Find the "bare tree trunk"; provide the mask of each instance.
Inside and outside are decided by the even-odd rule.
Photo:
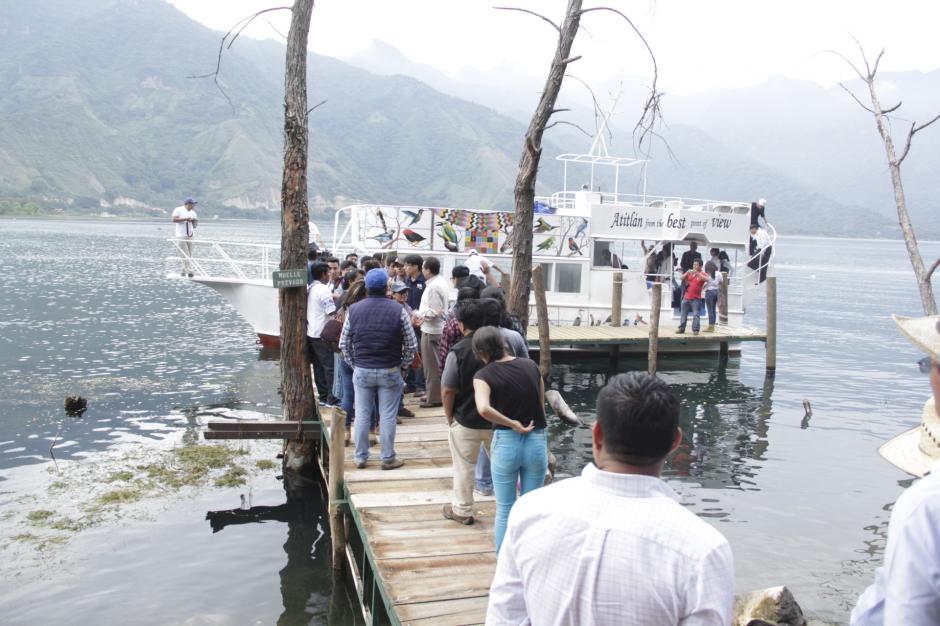
[[[284,147],[284,166],[282,184],[281,241],[280,270],[305,268],[308,239],[307,174],[308,139],[307,102],[307,42],[313,4],[313,0],[295,0],[287,43],[285,80]],[[306,348],[306,325],[307,293],[304,287],[279,289],[280,329],[280,363],[284,418],[291,420],[314,420],[315,409],[311,373]],[[286,449],[285,466],[302,467],[312,462],[311,443],[291,442]]]
[[[533,226],[533,210],[536,179],[542,150],[541,141],[546,125],[553,112],[567,67],[574,59],[570,59],[570,52],[579,26],[581,15],[581,0],[569,0],[565,19],[560,28],[557,49],[540,99],[524,138],[524,144],[514,189],[515,209],[513,224],[513,258],[511,290],[509,295],[508,308],[527,327],[529,319],[529,302],[532,266]]]
[[[923,308],[926,315],[936,315],[938,311],[932,285],[926,277],[926,269],[920,253],[917,241],[906,206],[906,201],[901,176],[900,161],[896,154],[892,137],[887,125],[887,121],[875,89],[874,75],[867,81],[877,127],[885,146],[895,199],[899,223],[913,268],[918,285]]]

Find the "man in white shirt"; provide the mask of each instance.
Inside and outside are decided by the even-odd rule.
[[[489,285],[496,284],[495,280],[490,273],[491,264],[486,258],[479,254],[477,250],[469,250],[469,255],[464,265],[468,268],[470,275],[477,277],[484,286]]]
[[[316,262],[309,268],[313,280],[308,289],[307,321],[308,353],[314,372],[314,379],[320,403],[329,406],[337,403],[331,392],[333,384],[334,368],[333,348],[325,340],[321,339],[321,332],[329,316],[332,316],[336,309],[331,290],[328,285],[329,277],[329,268],[326,263]]]
[[[921,424],[892,439],[880,448],[879,452],[884,458],[909,474],[922,478],[899,497],[891,513],[883,565],[876,571],[874,583],[864,591],[851,615],[851,626],[924,626],[940,624],[940,442],[940,419],[937,412],[937,403],[940,398],[940,317],[908,318],[893,316],[903,333],[929,355],[919,362],[921,371],[929,374],[933,395],[924,405]]]
[[[518,500],[512,509],[490,592],[486,622],[487,626],[533,624],[541,626],[677,626],[725,626],[731,622],[734,579],[732,554],[726,539],[716,530],[680,504],[678,495],[659,477],[666,458],[681,442],[678,398],[662,380],[644,373],[634,372],[614,377],[597,397],[597,420],[592,431],[594,463],[585,467],[581,475],[529,493]]]
[[[181,275],[186,276],[193,277],[192,267],[190,261],[192,254],[192,241],[194,236],[194,232],[198,222],[196,213],[193,207],[198,203],[193,197],[187,197],[184,201],[184,205],[175,208],[172,213],[172,221],[175,225],[175,237],[180,240],[180,247],[183,253],[183,263]]]
[[[425,401],[419,406],[426,407],[442,407],[441,386],[441,366],[438,353],[445,319],[448,309],[450,287],[448,281],[440,275],[440,261],[435,257],[429,257],[423,260],[423,273],[426,283],[418,310],[413,313],[414,324],[420,324],[421,332],[420,346],[427,393]]]
[[[754,243],[752,245],[752,257],[749,266],[753,269],[759,269],[759,282],[766,281],[766,276],[772,253],[771,239],[767,231],[753,223],[750,226],[751,237]]]

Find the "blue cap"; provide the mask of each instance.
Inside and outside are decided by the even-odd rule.
[[[184,204],[198,204],[198,202],[192,197],[188,197],[184,200]]]
[[[389,280],[388,274],[386,270],[379,268],[375,268],[366,273],[365,279],[365,283],[367,290],[371,291],[386,288]]]

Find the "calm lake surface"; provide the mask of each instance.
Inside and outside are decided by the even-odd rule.
[[[778,243],[779,348],[777,376],[764,378],[764,345],[745,345],[742,355],[720,366],[717,358],[663,360],[659,373],[681,393],[685,442],[664,476],[691,509],[728,536],[735,554],[738,592],[786,583],[808,615],[841,624],[882,558],[891,507],[910,479],[877,456],[882,441],[917,423],[930,386],[914,365],[920,355],[895,329],[890,313],[919,315],[919,299],[902,242],[783,238]],[[33,497],[39,509],[52,467],[48,448],[56,438],[55,458],[92,465],[123,445],[160,447],[168,438],[197,439],[198,425],[210,416],[236,411],[280,412],[277,356],[261,352],[251,328],[213,291],[194,283],[164,279],[170,224],[91,221],[0,221],[0,508],[22,506],[23,497]],[[253,476],[246,487],[206,489],[155,504],[147,518],[120,520],[77,533],[71,541],[34,562],[10,563],[11,538],[29,529],[0,515],[0,598],[5,624],[350,624],[353,616],[332,597],[326,516],[315,487],[299,505],[295,500],[262,522],[230,525],[214,533],[206,512],[238,508],[242,495],[255,504],[276,507],[288,501],[274,470]],[[607,381],[606,360],[593,363],[556,365],[553,380],[577,412],[590,416],[597,391]],[[550,432],[562,477],[577,474],[590,457],[589,430],[568,428],[555,421]],[[206,239],[277,242],[277,223],[203,222],[199,234]],[[72,393],[89,398],[90,408],[80,420],[62,417],[62,399]],[[762,301],[747,314],[751,325],[763,326]],[[928,262],[940,255],[940,244],[926,243],[921,249]],[[645,361],[625,359],[621,369],[644,369]],[[812,402],[813,418],[804,422],[803,399]]]

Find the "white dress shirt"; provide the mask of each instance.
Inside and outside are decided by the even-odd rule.
[[[307,335],[312,338],[319,338],[328,316],[333,313],[336,309],[331,290],[328,285],[318,280],[314,280],[310,287],[308,294],[307,319]]]
[[[178,238],[192,238],[194,235],[194,226],[192,221],[181,221],[179,222],[174,222],[175,228],[175,236]],[[197,215],[195,211],[188,208],[185,204],[174,209],[171,215],[171,218],[179,217],[185,219],[197,220]]]
[[[874,583],[863,592],[851,616],[851,626],[934,626],[940,623],[940,461],[924,478],[905,491],[898,499],[891,514],[883,566],[876,571]]]
[[[730,625],[734,583],[732,552],[724,536],[680,504],[677,494],[659,478],[604,472],[590,463],[579,476],[528,493],[513,505],[490,593],[486,625],[594,626]]]
[[[449,293],[449,281],[441,275],[437,275],[426,283],[417,314],[423,321],[421,325],[421,332],[425,334],[434,335],[442,334],[445,319],[448,311]]]
[[[758,249],[763,250],[771,246],[771,240],[769,235],[765,229],[757,227],[755,234],[751,236],[755,239],[756,243]]]

